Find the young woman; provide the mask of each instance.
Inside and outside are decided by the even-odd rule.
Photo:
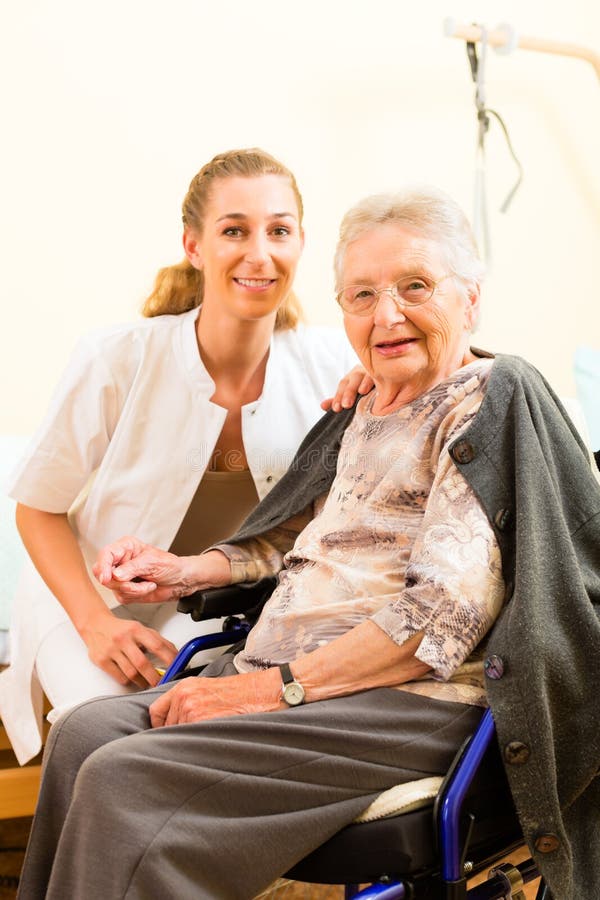
[[[321,414],[320,401],[333,393],[339,380],[357,361],[341,330],[303,326],[292,286],[303,244],[302,201],[292,173],[260,149],[223,153],[204,166],[193,179],[183,205],[185,261],[159,272],[153,292],[144,305],[145,321],[109,328],[85,337],[77,347],[44,422],[12,480],[10,494],[17,502],[17,524],[31,560],[20,582],[11,632],[11,665],[0,677],[0,714],[21,763],[40,751],[42,687],[54,708],[50,718],[79,701],[101,694],[124,693],[157,683],[157,666],[166,666],[198,626],[169,605],[125,607],[90,577],[89,570],[99,548],[126,531],[185,556],[228,536],[282,476],[303,436]],[[334,405],[351,405],[364,373],[356,372],[339,387]]]

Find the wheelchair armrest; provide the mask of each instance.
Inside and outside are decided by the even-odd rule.
[[[194,622],[231,615],[240,614],[245,614],[250,621],[256,621],[264,604],[274,589],[277,583],[277,577],[264,577],[256,582],[248,583],[244,582],[196,592],[179,600],[177,607],[179,612],[190,614]]]

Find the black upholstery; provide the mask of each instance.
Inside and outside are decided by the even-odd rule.
[[[348,826],[291,869],[287,877],[306,882],[337,884],[342,883],[362,883],[375,881],[383,875],[400,877],[417,876],[422,871],[436,869],[437,845],[433,803],[424,808],[398,816],[373,822]],[[466,841],[472,816],[472,829],[468,839],[467,857],[473,864],[473,873],[481,869],[513,846],[519,846],[524,842],[496,744],[476,777],[466,799],[463,815],[463,839]]]
[[[183,597],[178,601],[177,610],[190,615],[194,621],[214,619],[236,614],[243,614],[248,621],[252,624],[256,621],[264,604],[274,589],[277,583],[277,577],[266,577],[256,582],[228,585],[222,588],[214,588],[196,592],[188,596]]]

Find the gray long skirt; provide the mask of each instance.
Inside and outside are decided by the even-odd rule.
[[[43,783],[20,884],[19,900],[48,897],[54,900],[248,900],[361,813],[381,791],[402,782],[445,772],[463,739],[474,730],[483,712],[480,708],[434,700],[385,687],[287,710],[153,729],[149,728],[148,706],[168,685],[132,695],[93,699],[65,714],[51,729],[45,753]],[[231,674],[231,660],[224,656],[205,671],[207,675]]]

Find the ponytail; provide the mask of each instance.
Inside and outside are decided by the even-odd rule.
[[[146,299],[142,308],[142,314],[146,317],[152,317],[160,315],[178,315],[196,307],[201,303],[203,284],[203,273],[192,266],[187,258],[183,262],[160,269],[156,276],[152,292]]]
[[[293,330],[300,322],[304,320],[304,313],[300,301],[295,293],[292,290],[278,309],[274,329],[276,331]]]

